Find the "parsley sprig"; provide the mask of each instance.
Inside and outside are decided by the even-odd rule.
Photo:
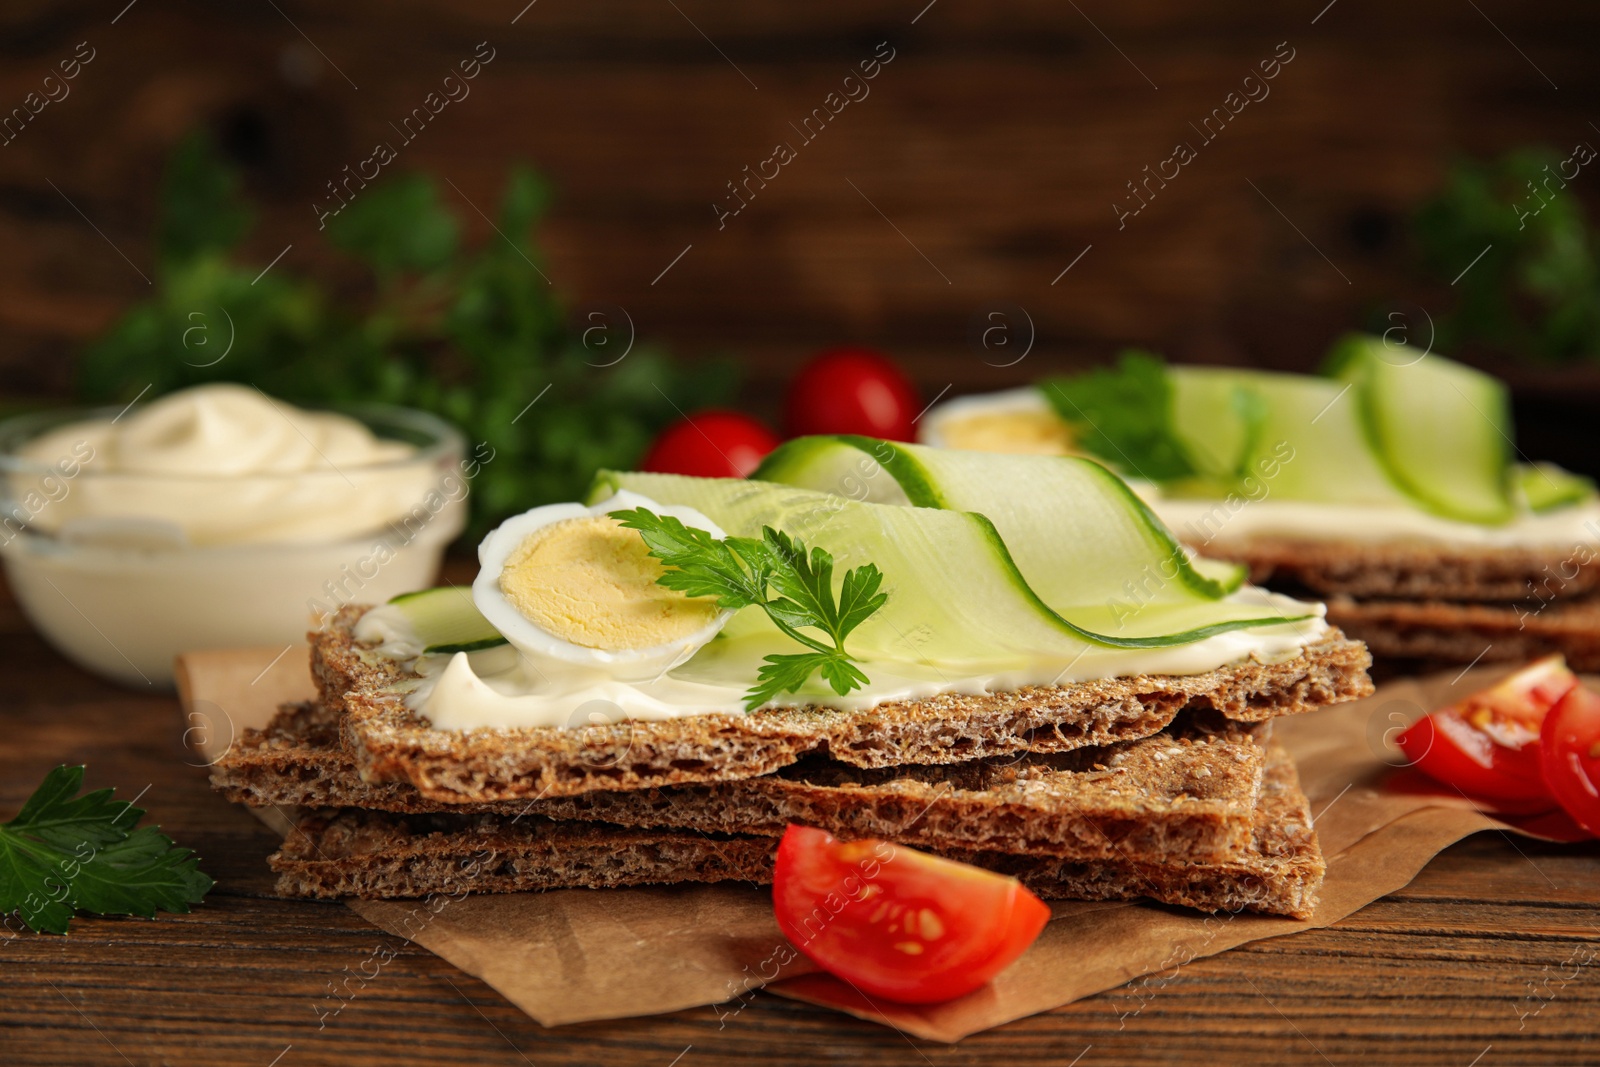
[[[1197,474],[1171,425],[1171,387],[1162,358],[1138,349],[1122,352],[1118,364],[1075,375],[1047,379],[1040,383],[1041,391],[1060,417],[1072,427],[1078,446],[1128,475],[1165,483]]]
[[[113,789],[101,789],[76,797],[84,776],[84,766],[53,768],[16,817],[0,826],[0,916],[18,915],[31,930],[65,934],[75,909],[97,914],[154,916],[157,911],[187,913],[191,904],[198,903],[215,883],[197,868],[197,859],[153,827],[135,828],[145,810],[112,799]]]
[[[625,527],[639,531],[648,549],[667,568],[658,583],[692,597],[716,597],[719,607],[733,611],[754,605],[762,608],[777,628],[809,650],[803,653],[767,655],[754,686],[745,694],[746,710],[753,710],[782,693],[794,693],[817,671],[841,697],[870,681],[844,647],[845,637],[888,600],[879,590],[883,574],[870,562],[846,572],[836,601],[833,589],[833,557],[819,546],[807,550],[803,542],[771,527],[763,527],[761,539],[732,536],[717,540],[709,532],[687,526],[677,519],[638,508],[610,513]],[[804,630],[822,631],[825,641]]]

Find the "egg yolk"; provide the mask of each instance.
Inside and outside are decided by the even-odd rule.
[[[1051,411],[1008,411],[975,414],[963,418],[949,420],[942,428],[945,446],[955,449],[1018,454],[1069,455],[1073,449],[1073,439],[1070,427]]]
[[[656,584],[665,569],[649,552],[640,534],[607,515],[573,518],[531,532],[506,559],[498,583],[503,594],[520,614],[552,635],[577,645],[606,650],[651,648],[687,638],[709,624],[719,611],[714,598],[691,598]]]

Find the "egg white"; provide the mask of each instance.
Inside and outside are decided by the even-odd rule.
[[[472,586],[474,603],[482,614],[517,651],[534,663],[553,660],[572,665],[599,669],[620,680],[644,680],[654,678],[689,659],[719,632],[734,612],[723,610],[704,627],[679,640],[647,648],[608,650],[583,646],[556,636],[523,615],[506,597],[499,584],[506,560],[531,533],[544,527],[572,519],[643,507],[658,515],[676,518],[687,526],[703,530],[720,539],[726,534],[704,514],[690,507],[662,505],[642,495],[624,490],[589,508],[577,503],[549,504],[510,518],[490,532],[479,545],[480,571]]]

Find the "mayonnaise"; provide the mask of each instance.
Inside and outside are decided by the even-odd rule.
[[[340,414],[302,411],[242,384],[209,384],[174,393],[118,417],[77,422],[57,427],[18,449],[18,458],[52,466],[62,457],[92,452],[64,498],[39,512],[30,525],[53,534],[106,531],[108,519],[167,524],[190,545],[317,542],[375,531],[409,513],[435,478],[433,471],[407,462],[416,452],[409,443],[380,440],[359,421]]]
[[[1263,535],[1319,541],[1342,540],[1370,543],[1400,541],[1469,546],[1571,548],[1577,545],[1600,543],[1600,501],[1592,501],[1539,513],[1522,513],[1506,524],[1491,526],[1451,520],[1409,507],[1279,501],[1267,497],[1260,500],[1170,499],[1148,491],[1140,493],[1181,541],[1194,547],[1214,550],[1220,545]]]
[[[13,448],[6,459],[0,513],[0,550],[10,587],[33,625],[65,655],[95,672],[135,686],[171,684],[175,654],[205,648],[289,645],[300,641],[309,626],[347,603],[373,603],[433,583],[444,549],[464,525],[467,493],[460,436],[446,425],[414,411],[374,412],[374,424],[431,444],[426,448],[379,438],[361,422],[346,416],[302,411],[243,386],[207,384],[114,415],[60,425]]]
[[[439,729],[570,727],[632,719],[650,721],[705,714],[744,712],[744,694],[753,684],[763,656],[786,651],[757,636],[715,640],[685,664],[650,680],[625,683],[606,671],[520,655],[510,648],[419,658],[414,665],[423,678],[405,697],[405,703]],[[861,711],[886,702],[925,700],[945,693],[979,695],[1022,688],[1146,674],[1193,675],[1240,662],[1277,662],[1292,658],[1329,631],[1316,606],[1248,587],[1234,597],[1280,604],[1288,615],[1316,608],[1319,616],[1298,622],[1240,630],[1169,648],[1123,649],[1083,644],[1055,659],[966,664],[959,671],[933,663],[876,660],[861,664],[870,684],[841,697],[815,678],[797,694],[785,694],[781,703]],[[404,643],[375,631],[365,636],[404,650]]]

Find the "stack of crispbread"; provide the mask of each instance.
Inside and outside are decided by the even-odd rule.
[[[1241,663],[1194,676],[1146,676],[882,705],[859,713],[811,707],[562,728],[436,730],[404,705],[404,692],[416,680],[406,666],[360,645],[351,632],[363,609],[350,608],[311,639],[318,703],[285,706],[265,730],[247,732],[213,769],[213,785],[236,802],[288,809],[298,828],[271,861],[284,894],[303,896],[410,897],[437,891],[501,892],[721,880],[768,881],[778,836],[789,822],[818,826],[842,838],[881,838],[1013,874],[1045,898],[1151,899],[1190,907],[1306,916],[1314,906],[1324,866],[1293,764],[1270,736],[1270,719],[1370,694],[1367,650],[1334,630],[1284,663]]]
[[[1443,545],[1431,542],[1365,542],[1254,536],[1191,546],[1204,555],[1249,565],[1252,581],[1287,593],[1326,601],[1329,620],[1365,643],[1386,668],[1421,670],[1447,664],[1528,660],[1559,652],[1576,671],[1600,671],[1600,544],[1513,548],[1487,545]]]

